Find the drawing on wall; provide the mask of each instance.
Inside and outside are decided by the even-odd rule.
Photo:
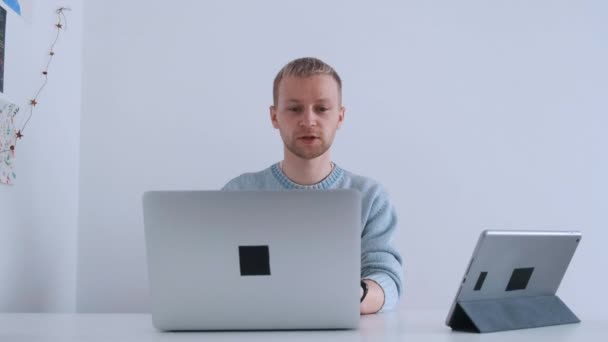
[[[15,117],[19,111],[19,107],[8,101],[4,97],[0,97],[0,152],[0,178],[0,183],[11,185],[13,184],[16,177],[13,167],[15,156],[15,151],[14,147],[17,134],[14,121],[15,121]]]
[[[38,103],[38,97],[48,83],[48,71],[55,54],[54,48],[64,27],[67,23],[64,11],[68,11],[71,9],[64,7],[60,7],[55,11],[57,16],[57,21],[54,27],[57,33],[52,43],[48,52],[48,59],[45,68],[41,71],[42,80],[41,84],[34,96],[28,100],[29,104],[29,115],[25,118],[23,123],[15,127],[15,117],[19,111],[19,107],[6,99],[0,94],[0,183],[11,185],[15,182],[16,175],[13,167],[17,144],[24,136],[23,133],[33,114],[35,108]]]
[[[4,92],[4,72],[5,66],[4,68],[5,50],[5,40],[6,18],[6,10],[0,7],[0,92]]]

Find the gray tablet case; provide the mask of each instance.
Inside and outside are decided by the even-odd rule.
[[[446,322],[453,330],[483,333],[575,323],[581,322],[578,318],[555,294],[577,246],[581,236],[580,232],[512,231],[484,231],[481,235],[465,276]]]
[[[450,325],[453,330],[484,333],[520,329],[575,323],[581,322],[577,317],[556,295],[552,296],[522,297],[516,298],[489,300],[467,301],[458,302]]]

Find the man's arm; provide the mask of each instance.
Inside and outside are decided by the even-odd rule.
[[[360,314],[372,314],[376,313],[383,307],[385,298],[384,292],[381,286],[373,280],[368,279],[361,280],[367,284],[368,290],[367,294],[363,300],[360,305]],[[361,291],[361,297],[363,294],[363,288]]]
[[[389,201],[387,193],[379,186],[374,193],[369,214],[362,233],[361,278],[372,283],[368,290],[368,294],[361,306],[361,313],[364,314],[393,309],[397,304],[402,290],[403,272],[402,259],[394,244],[393,240],[397,227],[397,216],[394,208]]]

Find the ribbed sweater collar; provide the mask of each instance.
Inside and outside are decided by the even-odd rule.
[[[329,189],[333,187],[342,177],[345,171],[336,164],[330,174],[320,182],[315,184],[309,185],[302,185],[294,182],[287,177],[281,169],[279,163],[271,165],[271,171],[273,175],[282,186],[287,189],[301,189],[320,190]]]

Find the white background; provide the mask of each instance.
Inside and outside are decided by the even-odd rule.
[[[582,317],[606,315],[598,301],[607,302],[608,278],[600,266],[608,261],[607,143],[608,75],[608,5],[603,1],[389,1],[364,2],[342,1],[129,1],[114,9],[102,1],[87,2],[85,10],[84,109],[82,120],[78,309],[82,311],[146,311],[148,307],[141,201],[141,194],[148,189],[217,189],[238,173],[261,170],[282,157],[281,139],[268,120],[272,79],[283,64],[300,56],[317,56],[333,65],[342,76],[347,117],[334,145],[333,160],[348,170],[377,179],[387,187],[398,210],[401,232],[397,240],[406,264],[405,307],[448,308],[480,231],[485,228],[581,229],[585,235],[558,294]]]
[[[79,203],[72,217],[66,208],[64,219],[78,219],[78,260],[76,308],[82,312],[147,312],[148,300],[141,204],[141,194],[148,189],[216,189],[238,174],[262,169],[282,158],[282,143],[268,118],[272,81],[277,71],[290,59],[314,55],[333,65],[342,76],[347,117],[334,145],[333,160],[346,169],[379,180],[389,191],[400,218],[400,231],[397,240],[406,264],[404,307],[446,309],[446,313],[480,231],[485,228],[581,229],[585,234],[558,294],[583,319],[607,316],[599,302],[607,302],[608,278],[603,268],[608,258],[608,182],[607,131],[608,125],[608,4],[603,1],[388,1],[364,2],[342,1],[126,1],[114,6],[104,1],[92,0],[84,4],[81,129],[63,139],[80,139],[69,158],[81,166],[70,181],[80,177],[78,193],[55,193],[66,198],[53,204]],[[19,243],[40,237],[47,223],[57,230],[60,222],[39,221],[31,224],[31,232],[23,228],[24,210],[12,217],[15,228],[8,236]],[[30,264],[51,273],[38,279],[64,279],[44,266],[46,254],[34,253]],[[41,151],[29,156],[47,168],[60,166]],[[23,252],[23,259],[11,262],[13,268],[22,267],[31,254]],[[61,248],[76,248],[65,231]],[[34,293],[50,293],[51,284],[41,283]],[[44,201],[46,195],[33,193],[31,201]],[[52,248],[46,240],[38,240],[41,249]],[[61,304],[70,302],[54,296]]]

